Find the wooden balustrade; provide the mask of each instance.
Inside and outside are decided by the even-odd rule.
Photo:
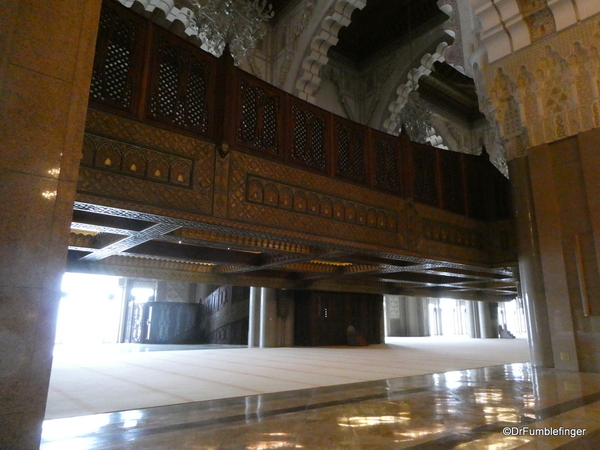
[[[218,149],[226,148],[255,154],[347,182],[357,183],[435,207],[481,220],[497,220],[510,218],[509,182],[491,164],[486,153],[476,156],[436,148],[411,142],[406,135],[394,136],[352,122],[299,99],[233,66],[232,58],[226,55],[218,59],[111,0],[104,0],[90,94],[90,103],[95,107],[215,143]]]

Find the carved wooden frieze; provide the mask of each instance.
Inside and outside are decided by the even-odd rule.
[[[247,186],[245,200],[249,202],[309,215],[319,216],[330,220],[344,222],[366,227],[376,228],[395,233],[397,229],[397,215],[394,211],[381,209],[339,198],[333,197],[323,193],[315,192],[249,174],[247,178]]]
[[[78,192],[143,204],[182,210],[194,213],[210,214],[213,208],[214,148],[212,144],[95,110],[90,110],[86,124],[78,186]]]
[[[214,155],[214,146],[209,143],[181,134],[168,131],[161,128],[149,126],[143,123],[90,108],[86,120],[86,131],[102,136],[109,136],[144,147],[163,150],[169,153],[192,157],[198,160],[203,164],[205,160],[210,160],[211,167]]]
[[[475,230],[456,226],[446,223],[427,219],[423,219],[423,235],[425,239],[459,246],[482,250],[484,248],[485,242],[482,234]]]
[[[228,218],[249,223],[263,224],[285,230],[290,230],[324,236],[324,242],[328,236],[357,242],[386,244],[395,247],[401,244],[398,232],[398,216],[393,206],[399,207],[405,200],[397,198],[387,203],[387,207],[381,204],[386,196],[358,186],[326,178],[305,171],[237,152],[232,152],[229,192]],[[373,198],[373,203],[368,202]]]
[[[163,152],[125,143],[87,133],[84,137],[83,156],[81,164],[88,167],[157,182],[188,188],[192,188],[193,164],[193,159],[170,154]]]
[[[222,156],[217,157],[214,172],[214,188],[213,211],[214,216],[222,218],[227,217],[227,203],[229,174],[230,158],[229,153],[227,153]]]

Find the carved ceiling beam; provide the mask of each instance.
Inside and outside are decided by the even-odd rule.
[[[122,230],[119,234],[137,232],[141,231],[155,224],[158,220],[152,221],[142,220],[134,218],[113,216],[94,212],[88,212],[76,209],[73,212],[72,224],[82,224],[86,226],[97,226],[98,228],[118,230]]]
[[[165,240],[186,242],[191,244],[212,245],[216,244],[230,248],[239,250],[250,249],[257,251],[272,251],[288,253],[316,254],[319,250],[308,245],[258,237],[246,236],[209,230],[183,227],[175,231],[164,237]]]
[[[475,283],[483,281],[489,281],[491,275],[487,275],[481,274],[477,275],[475,272],[467,273],[469,272],[461,273],[453,271],[441,270],[426,270],[422,272],[425,273],[442,276],[450,276],[454,277],[458,279],[466,279],[469,281],[461,281],[461,283]],[[506,279],[504,276],[502,280]],[[478,281],[472,281],[474,280],[480,280]],[[514,281],[513,279],[510,280]]]
[[[203,263],[233,265],[252,266],[260,266],[260,255],[256,253],[244,252],[197,246],[158,241],[145,242],[125,250],[126,253],[147,256],[155,256],[163,258]]]
[[[93,233],[104,233],[113,235],[130,236],[135,235],[136,231],[121,229],[123,228],[117,228],[111,227],[78,222],[71,222],[71,230],[76,232],[81,231]]]
[[[273,255],[261,255],[260,261],[259,265],[253,266],[232,265],[220,267],[216,271],[220,273],[236,273],[249,272],[267,269],[281,268],[285,269],[287,265],[291,265],[300,264],[312,260],[316,255],[289,256]]]
[[[156,224],[144,230],[109,245],[93,252],[81,258],[82,261],[96,261],[114,255],[121,253],[141,244],[161,236],[180,227],[170,224]]]
[[[380,266],[368,265],[353,265],[351,266],[343,267],[342,275],[360,275],[378,273],[380,272],[381,268]]]
[[[69,242],[69,250],[76,250],[89,252],[94,251],[101,247],[97,246],[94,241],[95,236],[92,234],[84,234],[71,232]]]
[[[72,231],[70,234],[69,249],[74,250],[90,252],[96,251],[103,248],[124,238],[125,236],[121,235],[100,233],[80,233]]]

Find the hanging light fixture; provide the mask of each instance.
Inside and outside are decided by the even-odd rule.
[[[413,61],[413,46],[411,2],[410,0],[407,2],[409,57],[409,65],[408,78],[412,88],[406,97],[404,105],[399,115],[399,126],[397,131],[400,135],[403,129],[406,131],[412,141],[425,144],[428,138],[432,136],[435,132],[431,125],[432,121],[432,111],[422,99],[417,91],[418,87],[418,81],[413,76],[414,69],[409,69]]]
[[[227,44],[236,64],[239,65],[249,51],[255,47],[257,42],[266,35],[266,22],[273,17],[272,6],[265,0],[191,0],[194,9],[190,18],[192,28],[203,44],[203,49],[220,58]]]

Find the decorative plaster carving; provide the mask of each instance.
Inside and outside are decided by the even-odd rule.
[[[295,53],[291,50],[287,50],[283,57],[283,61],[279,68],[279,72],[277,76],[275,84],[282,89],[285,82],[293,60]]]
[[[264,75],[259,66],[254,55],[252,54],[248,54],[246,58],[247,64],[250,66],[251,72],[256,77],[265,80]]]
[[[334,67],[330,64],[323,68],[323,78],[331,80],[336,87],[337,88],[338,98],[344,110],[346,118],[355,122],[364,123],[358,119],[359,113],[356,106],[355,98],[359,89],[349,89],[347,86],[351,83],[351,79],[354,78],[355,74],[349,74],[350,71],[346,69],[338,67]]]
[[[418,88],[418,81],[421,76],[430,74],[433,68],[433,64],[437,61],[444,62],[446,53],[449,46],[447,42],[443,41],[438,44],[434,54],[428,53],[423,54],[420,60],[420,66],[410,70],[407,76],[408,80],[403,84],[398,87],[396,91],[397,97],[389,106],[390,116],[384,122],[383,126],[384,130],[391,134],[398,135],[400,127],[399,118],[400,113],[407,101],[410,93]]]
[[[306,28],[311,18],[315,4],[312,0],[305,1],[304,9],[300,17],[292,26],[292,41],[296,41]]]
[[[547,0],[517,0],[519,9],[529,30],[531,42],[534,42],[556,32],[556,23],[552,11],[548,6]]]
[[[174,0],[116,0],[126,7],[137,10],[142,9],[145,15],[152,16],[153,21],[166,28],[171,30],[182,37],[187,38],[196,35],[192,28],[190,18],[193,14],[191,10],[185,6],[180,8],[176,6]],[[200,41],[196,40],[196,44],[200,46]],[[182,33],[177,31],[183,30]]]
[[[363,102],[365,102],[362,123],[366,124],[370,123],[378,105],[382,100],[382,90],[394,72],[394,70],[400,63],[400,59],[397,52],[395,56],[386,57],[384,61],[374,65],[369,76],[369,80],[368,85],[365,89]],[[367,98],[371,99],[370,104],[367,104]]]
[[[590,20],[557,34],[531,46],[515,55],[510,60],[488,66],[484,86],[489,86],[487,93],[491,107],[489,111],[497,122],[509,159],[525,155],[529,147],[551,142],[597,127],[600,122],[599,90],[600,74],[600,59],[598,53],[600,46],[600,21]],[[489,72],[494,72],[493,79]]]
[[[464,61],[462,32],[460,24],[459,8],[458,10],[457,0],[439,0],[438,5],[439,9],[446,14],[449,18],[444,25],[447,34],[453,37],[454,41],[446,53],[445,56],[446,61],[458,70],[464,73]]]
[[[337,44],[338,40],[337,36],[340,29],[350,24],[352,12],[356,9],[360,9],[364,8],[366,4],[366,0],[337,0],[324,16],[319,27],[317,27],[302,63],[300,74],[296,83],[296,89],[300,98],[311,103],[315,103],[315,95],[319,88],[321,83],[320,70],[329,60],[327,53],[331,46]]]

